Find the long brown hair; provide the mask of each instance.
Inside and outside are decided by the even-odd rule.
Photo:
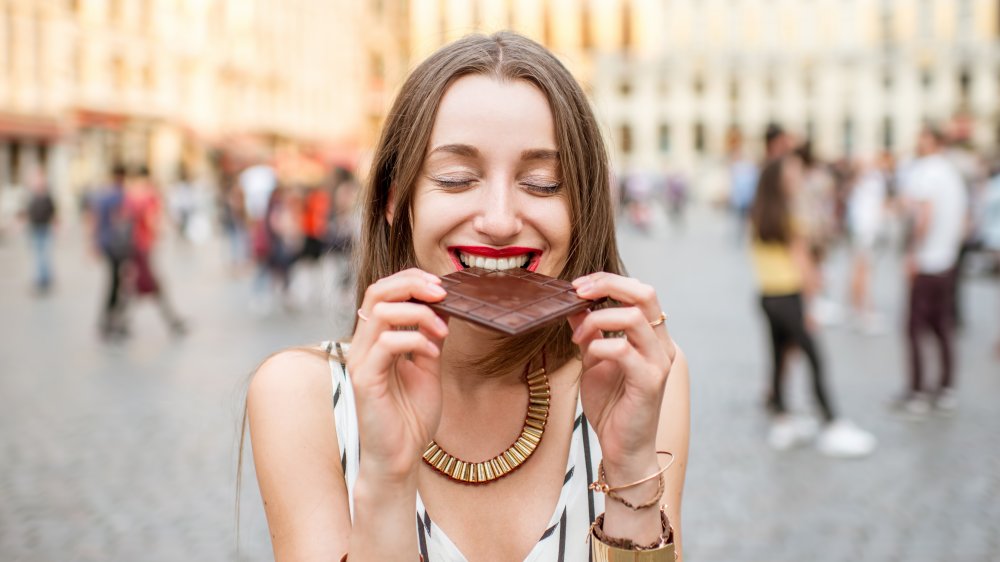
[[[616,245],[610,187],[610,171],[606,148],[594,115],[580,86],[560,62],[540,44],[510,31],[489,35],[470,35],[439,49],[414,70],[403,85],[389,113],[374,155],[371,171],[363,192],[363,224],[357,257],[357,307],[361,305],[366,288],[379,279],[417,265],[413,247],[411,205],[413,188],[422,166],[439,105],[448,87],[461,76],[481,74],[503,81],[528,81],[546,96],[553,117],[561,171],[572,224],[571,243],[566,265],[559,277],[569,280],[594,271],[623,272]],[[575,355],[569,325],[564,323],[516,338],[497,338],[495,352],[476,364],[484,375],[500,374],[544,349],[555,366]],[[385,214],[392,203],[394,221],[388,221]]]
[[[763,242],[772,243],[787,244],[790,240],[791,217],[790,212],[790,204],[784,182],[784,168],[791,156],[771,159],[762,170],[757,184],[755,196],[750,213],[750,219],[754,237]]]

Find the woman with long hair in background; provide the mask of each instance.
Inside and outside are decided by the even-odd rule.
[[[774,416],[768,437],[769,445],[778,450],[784,450],[815,438],[818,451],[829,456],[854,457],[870,454],[876,446],[875,438],[849,421],[839,418],[829,396],[823,363],[813,337],[813,323],[807,319],[807,300],[819,289],[820,281],[803,229],[794,216],[795,200],[802,182],[803,164],[798,156],[791,154],[770,160],[761,173],[750,215],[752,240],[751,255],[761,297],[760,302],[769,326],[772,366],[768,406]],[[818,436],[814,418],[791,415],[786,405],[784,391],[785,373],[790,352],[796,348],[806,356],[811,370],[813,394],[822,416],[823,427]]]

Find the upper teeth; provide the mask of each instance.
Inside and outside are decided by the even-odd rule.
[[[469,267],[475,267],[493,270],[504,270],[523,267],[527,264],[531,254],[526,254],[504,258],[488,258],[460,252],[460,257],[462,262]]]

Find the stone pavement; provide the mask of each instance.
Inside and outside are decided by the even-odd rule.
[[[249,279],[228,274],[217,245],[189,248],[171,241],[160,258],[171,295],[193,326],[189,337],[174,340],[148,303],[137,307],[131,340],[114,346],[99,342],[94,331],[104,271],[85,252],[77,229],[68,224],[58,239],[57,290],[50,299],[34,299],[28,290],[29,264],[25,243],[15,235],[0,242],[0,561],[205,561],[270,559],[269,539],[251,466],[244,470],[238,555],[235,527],[236,440],[247,378],[257,361],[281,347],[343,335],[352,308],[351,298],[332,290],[322,303],[263,316],[250,311]],[[844,413],[879,436],[880,448],[872,458],[856,461],[830,461],[809,448],[778,454],[765,445],[766,420],[761,407],[766,370],[765,337],[745,253],[734,245],[727,220],[712,211],[696,209],[683,233],[658,222],[648,236],[623,225],[620,242],[630,273],[657,286],[673,333],[688,355],[692,372],[693,432],[683,519],[687,561],[1000,561],[1000,409],[1000,366],[990,351],[1000,332],[1000,286],[995,279],[971,279],[964,299],[970,322],[959,341],[961,411],[953,418],[908,422],[887,415],[883,402],[901,388],[904,369],[902,339],[898,333],[866,338],[844,327],[824,329],[821,338],[836,401]],[[888,252],[877,266],[876,301],[891,317],[898,318],[902,301],[897,260]],[[828,270],[836,294],[846,294],[844,254],[836,253]],[[793,403],[804,412],[810,409],[801,365],[793,375]]]

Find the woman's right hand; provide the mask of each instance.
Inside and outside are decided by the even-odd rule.
[[[382,279],[366,290],[347,360],[357,404],[363,475],[385,484],[402,483],[415,474],[424,450],[436,432],[441,416],[440,350],[448,331],[447,324],[426,305],[407,301],[415,299],[427,302],[441,301],[446,294],[438,277],[413,267]]]

